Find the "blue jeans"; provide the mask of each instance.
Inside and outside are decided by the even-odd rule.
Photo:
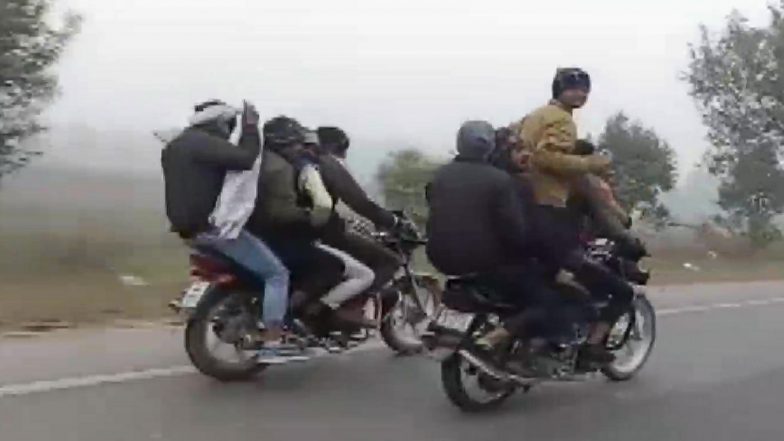
[[[276,255],[265,243],[245,230],[244,229],[236,239],[224,239],[219,237],[212,232],[201,233],[193,239],[193,245],[207,247],[220,253],[264,281],[263,304],[262,320],[267,327],[279,327],[283,322],[288,308],[289,278],[289,272]]]

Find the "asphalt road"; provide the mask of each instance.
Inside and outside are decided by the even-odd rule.
[[[303,364],[270,369],[255,381],[238,384],[221,384],[191,372],[183,355],[179,330],[118,330],[65,333],[28,341],[0,340],[0,441],[249,440],[325,441],[448,440],[657,440],[782,440],[784,431],[784,283],[757,283],[753,284],[676,287],[652,295],[660,315],[657,347],[645,370],[632,382],[616,385],[598,378],[583,383],[544,385],[525,395],[516,396],[495,412],[468,416],[451,407],[441,389],[437,364],[422,358],[400,358],[379,347],[337,357],[325,357]]]

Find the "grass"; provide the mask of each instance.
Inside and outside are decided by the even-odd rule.
[[[652,285],[662,285],[704,283],[737,282],[784,279],[784,261],[763,259],[750,257],[745,259],[711,259],[707,258],[686,260],[680,259],[668,259],[659,257],[649,259],[643,264],[652,270]],[[690,265],[689,269],[684,264]]]
[[[60,174],[47,172],[5,188],[0,194],[0,328],[17,328],[30,321],[62,321],[80,324],[101,323],[118,319],[154,319],[170,315],[165,305],[188,283],[186,247],[166,229],[160,182],[82,173]],[[712,259],[708,258],[704,249],[657,250],[654,257],[644,263],[653,270],[652,284],[666,284],[777,279],[784,279],[784,246],[754,256]],[[119,278],[124,275],[140,277],[148,286],[126,286]],[[434,272],[420,251],[415,261],[422,270]],[[687,262],[699,267],[699,271],[683,267]]]
[[[74,231],[0,235],[0,278],[3,282],[0,291],[0,328],[17,328],[28,322],[51,321],[55,320],[81,324],[105,322],[120,319],[156,319],[169,315],[166,305],[187,283],[187,249],[169,233],[153,229],[156,233],[125,236],[121,234],[78,234]],[[692,252],[666,252],[661,250],[643,264],[653,272],[652,285],[784,279],[784,262],[764,255],[742,259],[711,259],[703,254]],[[119,278],[124,275],[132,275],[144,280],[148,286],[126,286]],[[417,267],[425,271],[434,272],[421,252],[416,256]]]

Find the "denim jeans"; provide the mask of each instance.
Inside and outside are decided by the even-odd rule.
[[[276,255],[262,240],[243,230],[236,239],[226,239],[218,237],[214,232],[207,232],[197,235],[192,241],[194,246],[208,247],[222,254],[264,281],[263,306],[262,320],[267,327],[274,326],[279,326],[283,323],[288,307],[289,281],[289,272]]]

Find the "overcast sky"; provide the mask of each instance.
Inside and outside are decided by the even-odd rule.
[[[132,0],[61,0],[85,16],[84,28],[60,64],[62,95],[48,115],[54,124],[87,123],[104,127],[145,131],[184,123],[193,103],[213,96],[239,103],[244,97],[254,101],[265,118],[284,113],[300,118],[307,125],[338,124],[359,139],[378,141],[364,148],[394,148],[408,143],[443,155],[452,147],[457,126],[467,118],[480,118],[506,125],[549,99],[551,78],[557,66],[581,65],[593,75],[594,90],[588,105],[577,117],[581,132],[598,134],[609,114],[622,109],[655,129],[678,151],[682,169],[695,162],[705,148],[704,131],[684,83],[677,79],[688,63],[688,42],[697,40],[699,23],[719,29],[726,15],[735,7],[758,24],[766,19],[766,0],[560,0],[556,1],[490,0],[475,2],[412,0]]]

